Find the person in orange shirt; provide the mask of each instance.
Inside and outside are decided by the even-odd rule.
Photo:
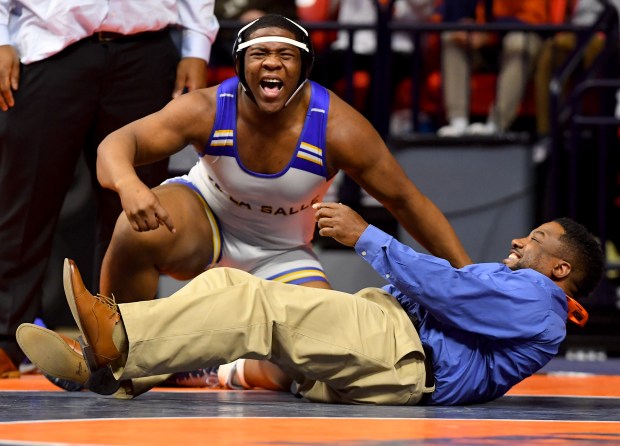
[[[501,49],[495,102],[491,107],[486,123],[469,123],[469,79],[471,70],[477,69],[483,63],[485,51],[493,44],[497,36],[490,33],[480,32],[450,31],[442,33],[442,74],[445,106],[448,124],[438,130],[438,136],[455,137],[467,134],[490,135],[506,131],[514,121],[529,78],[542,45],[542,38],[534,32],[511,31],[501,36]],[[548,0],[495,0],[491,1],[473,0],[444,0],[439,9],[443,22],[476,22],[544,24],[548,22]]]

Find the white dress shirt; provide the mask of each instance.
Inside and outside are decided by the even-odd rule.
[[[181,51],[182,57],[197,57],[209,61],[212,43],[220,26],[213,12],[214,0],[0,0],[0,45],[13,44],[17,49],[22,63],[27,64],[45,59],[61,51],[71,44],[100,31],[114,32],[128,35],[148,31],[156,31],[169,26],[179,26],[182,30],[182,38]]]

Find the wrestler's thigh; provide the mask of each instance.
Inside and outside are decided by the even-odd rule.
[[[153,189],[161,204],[168,212],[176,230],[174,234],[163,225],[154,231],[138,232],[132,229],[126,216],[122,214],[119,218],[115,232],[118,238],[125,237],[125,255],[132,256],[144,256],[162,273],[180,280],[186,280],[194,277],[204,271],[212,261],[213,253],[213,230],[205,209],[205,204],[201,197],[190,188],[180,184],[171,183],[158,186]]]
[[[206,203],[197,193],[188,187],[180,184],[164,184],[154,189],[162,204],[169,212],[172,217],[177,232],[173,234],[166,230],[168,236],[170,240],[163,260],[159,265],[160,271],[180,280],[190,279],[201,273],[213,262],[214,248],[213,237],[215,233],[207,214]]]

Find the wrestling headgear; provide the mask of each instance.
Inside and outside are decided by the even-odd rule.
[[[281,42],[290,44],[300,49],[302,65],[300,77],[295,90],[287,102],[297,93],[308,78],[314,61],[314,52],[311,40],[308,31],[295,22],[283,16],[274,14],[268,14],[257,19],[243,27],[239,31],[232,49],[236,72],[241,84],[248,95],[253,98],[246,80],[244,71],[245,67],[244,61],[245,53],[248,47],[256,43],[273,42]],[[265,36],[253,39],[248,38],[256,30],[269,27],[274,27],[284,29],[294,34],[295,40],[280,36]]]

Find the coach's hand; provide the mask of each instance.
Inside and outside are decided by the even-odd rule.
[[[0,110],[5,111],[14,106],[14,102],[13,91],[17,90],[19,85],[20,63],[17,52],[13,46],[9,45],[0,45]]]
[[[369,225],[360,215],[349,207],[339,203],[317,203],[312,206],[316,211],[315,217],[319,230],[320,236],[329,236],[344,245],[353,247],[362,234]]]
[[[178,63],[174,89],[172,95],[173,99],[179,96],[185,91],[190,92],[207,86],[207,71],[208,65],[206,61],[202,59],[194,57],[185,57]]]

